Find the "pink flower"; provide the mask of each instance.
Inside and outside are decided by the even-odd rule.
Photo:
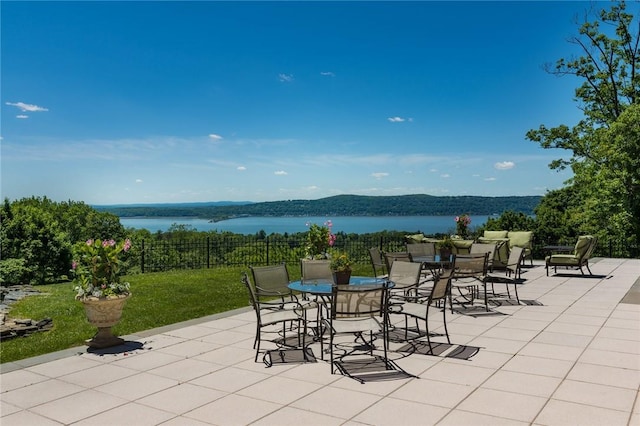
[[[72,269],[74,270],[76,269],[78,265],[76,261],[72,261]]]
[[[460,221],[460,217],[458,216],[455,217],[455,222],[459,222]]]
[[[86,245],[89,246],[93,245],[94,241],[93,239],[90,239],[86,241]]]
[[[123,247],[123,251],[127,252],[131,247],[132,243],[131,243],[130,239],[126,239]]]

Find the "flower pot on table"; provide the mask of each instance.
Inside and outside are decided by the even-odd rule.
[[[351,275],[351,270],[346,270],[344,271],[333,271],[333,275],[334,281],[335,283],[340,285],[343,284],[349,284],[350,279]]]

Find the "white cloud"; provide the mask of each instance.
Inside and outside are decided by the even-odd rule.
[[[246,167],[244,166],[238,166],[237,169],[239,171],[245,171],[246,169]]]
[[[135,182],[137,183],[141,183],[144,181],[141,179],[136,179]]]
[[[291,74],[280,73],[278,76],[280,81],[283,82],[291,82],[294,80],[294,76]]]
[[[494,181],[498,180],[494,177],[489,177],[487,178],[483,179],[486,181]]]
[[[511,169],[515,167],[515,163],[510,161],[505,161],[501,162],[498,162],[494,164],[494,168],[498,170],[507,170]]]
[[[21,115],[16,115],[16,118],[21,119],[28,119],[29,117],[28,115],[20,114]]]
[[[285,175],[289,174],[285,171],[282,170],[274,172],[275,175]]]
[[[222,136],[215,134],[209,134],[208,137],[213,140],[217,141],[223,139]]]
[[[375,172],[370,175],[377,179],[381,179],[385,177],[389,176],[389,173],[385,172]]]
[[[405,118],[397,116],[393,117],[388,117],[387,119],[388,121],[393,123],[400,122],[406,122],[404,121],[412,122],[413,120],[413,118],[409,117],[410,118]]]
[[[448,174],[444,173],[446,174],[441,174],[440,177],[445,178],[449,178],[450,176],[450,174]]]
[[[335,73],[331,72],[320,72],[321,75],[326,76],[335,77]]]
[[[22,111],[25,112],[29,111],[30,112],[37,112],[48,111],[48,109],[46,108],[31,104],[27,104],[22,102],[13,103],[9,102],[6,102],[6,105],[14,106],[18,108]]]

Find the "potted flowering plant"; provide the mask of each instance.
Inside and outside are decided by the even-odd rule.
[[[350,279],[351,273],[351,260],[346,252],[335,251],[331,253],[330,264],[331,270],[333,271],[334,281],[337,284],[348,284]]]
[[[306,223],[309,227],[309,231],[307,235],[307,242],[305,249],[306,256],[310,259],[326,259],[329,248],[334,245],[336,237],[331,231],[332,223],[329,219],[322,226],[315,224]]]
[[[121,268],[124,257],[131,247],[130,239],[117,243],[113,240],[90,239],[85,242],[78,243],[74,248],[74,259],[72,265],[73,280],[76,299],[81,301],[85,308],[85,312],[90,323],[98,328],[98,332],[92,339],[87,341],[87,345],[96,348],[103,348],[122,344],[125,340],[112,336],[111,327],[119,322],[126,301],[131,295],[129,282],[121,282],[120,276],[122,272]]]
[[[445,235],[442,240],[439,240],[436,244],[440,252],[441,259],[449,259],[453,250],[454,245],[452,239],[449,235]]]
[[[467,238],[468,234],[468,227],[471,222],[471,217],[467,214],[463,214],[455,217],[457,235],[463,238]]]

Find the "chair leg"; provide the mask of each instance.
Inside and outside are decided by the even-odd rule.
[[[425,319],[425,328],[426,332],[427,340],[429,347],[431,355],[433,355],[433,350],[430,338],[430,333],[428,321],[429,311],[429,305],[427,305],[427,307]]]
[[[447,340],[448,343],[451,344],[449,335],[447,327],[446,318],[446,309],[443,309],[443,320],[445,332]]]
[[[258,357],[260,350],[260,348],[261,336],[258,336],[256,348],[256,353],[255,357],[254,362],[258,362]],[[257,332],[260,333],[260,330]]]

